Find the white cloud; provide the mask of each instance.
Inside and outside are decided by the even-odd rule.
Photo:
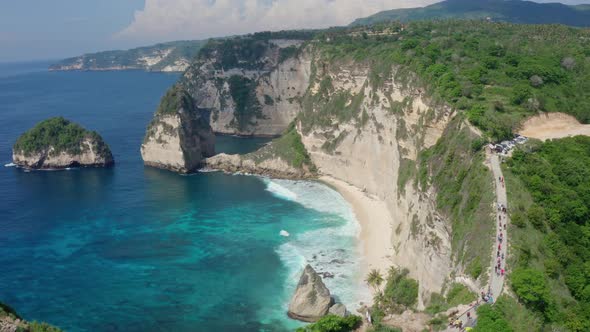
[[[223,36],[248,33],[257,31],[305,28],[322,28],[331,26],[348,24],[357,18],[367,16],[382,10],[409,7],[417,7],[436,2],[438,0],[146,0],[144,9],[136,12],[133,22],[126,28],[117,34],[118,38],[133,40],[153,40],[198,39],[216,36]]]

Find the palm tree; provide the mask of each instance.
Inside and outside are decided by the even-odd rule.
[[[371,270],[367,277],[366,281],[368,285],[372,287],[375,291],[377,291],[384,280],[382,275],[381,274],[377,269],[372,269],[374,270]]]

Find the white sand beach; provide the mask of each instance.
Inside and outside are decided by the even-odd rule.
[[[378,269],[384,274],[392,264],[389,254],[393,249],[391,244],[392,228],[390,221],[391,216],[384,202],[371,197],[360,189],[343,181],[327,176],[322,176],[319,180],[331,186],[338,191],[351,206],[361,227],[359,241],[364,259],[362,267],[362,272],[364,276],[372,269]]]

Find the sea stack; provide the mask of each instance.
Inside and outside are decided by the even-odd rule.
[[[321,278],[312,267],[308,264],[305,268],[301,276],[294,294],[289,305],[288,316],[295,319],[307,322],[315,322],[327,314],[330,308],[334,303],[329,290],[324,284]]]
[[[114,164],[113,156],[108,146],[99,134],[85,129],[79,125],[61,117],[55,117],[41,122],[20,136],[13,147],[13,163],[23,168],[36,169],[60,169],[72,167],[108,167]]]
[[[141,150],[141,154],[145,165],[174,171],[182,173],[188,173],[196,171],[200,164],[202,159],[214,155],[215,136],[208,122],[208,112],[197,108],[192,97],[179,83],[168,91],[162,99],[152,121],[148,126]]]

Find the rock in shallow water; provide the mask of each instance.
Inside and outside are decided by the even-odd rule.
[[[329,308],[329,314],[337,315],[338,316],[342,317],[346,317],[350,315],[345,305],[341,303],[337,303],[335,304]]]
[[[307,322],[315,322],[328,313],[329,309],[333,305],[333,300],[328,289],[324,284],[321,278],[311,266],[307,265],[302,274],[294,294],[289,305],[288,315],[292,318]]]

